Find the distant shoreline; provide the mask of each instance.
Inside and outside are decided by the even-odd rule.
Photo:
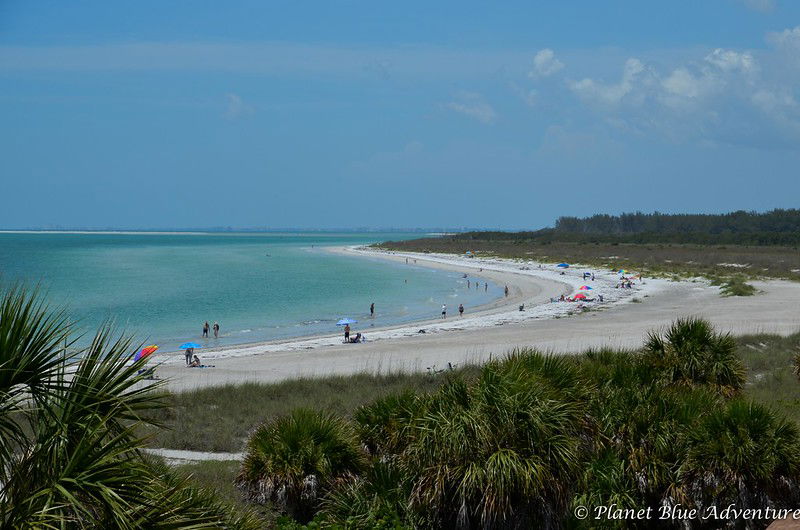
[[[249,234],[268,234],[272,235],[279,234],[414,234],[423,237],[433,237],[451,235],[476,230],[474,229],[428,229],[414,228],[402,229],[396,228],[374,229],[313,229],[293,228],[259,229],[237,228],[238,229],[189,228],[185,229],[154,229],[150,230],[144,229],[60,229],[0,229],[0,234],[95,234],[134,235],[138,234],[161,235],[209,235],[230,234],[234,235]]]

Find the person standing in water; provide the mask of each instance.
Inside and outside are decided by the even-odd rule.
[[[458,310],[461,317],[463,317],[464,308],[463,304],[459,304]]]
[[[349,342],[349,337],[351,329],[349,324],[346,324],[344,328],[344,338],[345,342]]]
[[[509,293],[509,290],[507,284],[504,289],[504,293],[505,297],[508,297]]]
[[[485,282],[484,286],[485,288],[485,292],[488,292],[488,282]]]
[[[208,322],[206,321],[203,326],[203,330],[202,335],[204,338],[208,338],[209,331],[210,327]]]
[[[442,310],[441,315],[442,313],[442,318],[445,319],[446,317],[446,304],[443,304],[442,306]]]
[[[218,323],[214,321],[213,328],[214,337],[217,338],[219,337],[219,331],[220,327]]]
[[[373,317],[374,317],[374,313],[375,305],[373,301],[370,306],[370,316]]]

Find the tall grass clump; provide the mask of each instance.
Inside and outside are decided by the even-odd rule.
[[[727,297],[734,296],[750,296],[754,295],[758,292],[755,287],[745,282],[744,278],[738,277],[734,277],[732,278],[728,278],[723,281],[720,286],[720,290],[723,296]]]

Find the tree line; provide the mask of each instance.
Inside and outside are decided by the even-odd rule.
[[[618,215],[598,214],[586,218],[562,217],[557,219],[554,227],[533,231],[511,232],[468,232],[455,237],[470,240],[523,240],[540,243],[563,242],[588,243],[592,242],[605,243],[721,244],[762,245],[797,245],[800,241],[800,209],[776,209],[765,213],[738,211],[722,214],[672,214],[635,212]]]

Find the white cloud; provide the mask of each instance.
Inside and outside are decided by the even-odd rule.
[[[756,64],[752,55],[746,52],[742,53],[738,53],[734,51],[718,48],[705,57],[705,61],[712,64],[721,70],[726,72],[738,70],[744,73],[750,73],[756,70]]]
[[[677,142],[694,141],[708,144],[723,143],[764,147],[796,147],[800,141],[800,94],[796,86],[797,71],[790,68],[800,52],[800,27],[768,35],[768,39],[778,50],[751,51],[717,48],[693,57],[691,52],[672,55],[670,68],[656,68],[635,58],[627,59],[619,81],[609,83],[596,76],[568,82],[571,92],[597,114],[598,122],[617,131],[636,134],[657,133]],[[544,93],[539,99],[559,96]],[[663,57],[654,59],[654,64],[665,62]]]
[[[696,100],[707,96],[721,88],[721,81],[713,75],[706,72],[698,75],[693,74],[685,67],[679,67],[662,80],[661,86],[664,90],[664,101],[674,104],[675,100],[669,97],[674,96]]]
[[[606,84],[589,78],[585,78],[579,81],[570,83],[570,88],[580,97],[585,100],[606,105],[617,105],[627,96],[632,93],[638,82],[648,83],[642,74],[646,71],[644,64],[639,60],[635,58],[629,58],[624,65],[622,76],[619,83],[613,84]]]
[[[226,109],[223,116],[229,119],[234,119],[254,113],[254,108],[246,104],[239,95],[233,93],[229,93],[225,95],[226,103]]]
[[[547,77],[555,73],[564,68],[564,64],[555,57],[553,50],[548,48],[540,50],[534,57],[533,66],[533,70],[529,72],[529,77],[535,78],[538,77]]]
[[[779,48],[792,49],[796,49],[800,48],[800,26],[778,32],[769,32],[766,37],[767,41]]]
[[[445,108],[470,117],[487,124],[496,121],[497,115],[492,106],[485,102],[483,98],[480,94],[468,92],[462,92],[457,95],[457,100],[446,103]]]
[[[760,89],[751,96],[752,102],[758,107],[764,111],[770,113],[780,113],[798,108],[798,103],[791,94],[786,91],[775,92],[765,89]]]
[[[775,6],[775,0],[739,0],[742,4],[751,9],[762,12],[769,12],[773,10]]]

